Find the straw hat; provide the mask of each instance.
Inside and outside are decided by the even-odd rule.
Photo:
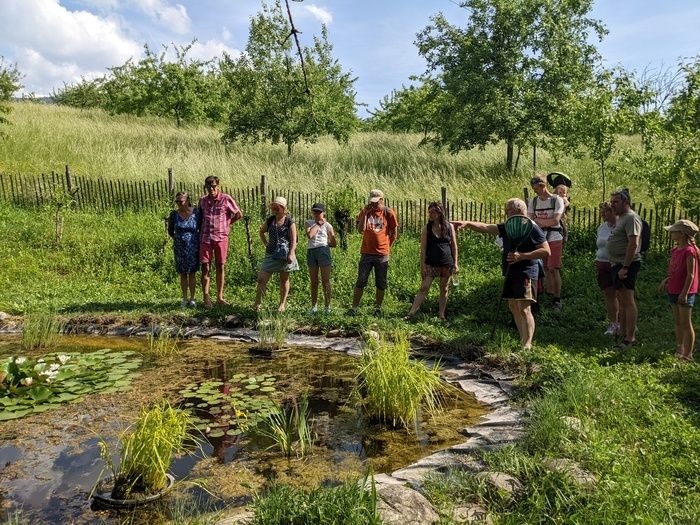
[[[270,207],[272,204],[276,204],[286,209],[287,209],[287,199],[281,196],[276,196],[270,204]]]
[[[664,229],[670,232],[679,231],[683,233],[689,237],[693,237],[699,232],[698,226],[691,221],[684,219],[682,219],[677,221],[673,224],[669,226],[664,226]]]

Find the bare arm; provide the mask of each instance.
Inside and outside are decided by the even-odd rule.
[[[640,236],[628,236],[628,243],[625,255],[623,266],[629,266],[632,262],[639,248]]]
[[[475,231],[479,233],[494,235],[498,235],[498,227],[494,224],[490,224],[474,221],[450,221],[457,231],[458,230],[465,228]]]
[[[334,229],[333,227],[329,225],[330,227],[328,230],[328,243],[329,247],[335,247],[337,244],[337,242]]]
[[[297,231],[296,224],[292,223],[290,227],[290,242],[289,253],[286,261],[290,264],[295,257],[295,252],[297,245]]]
[[[457,272],[459,268],[458,259],[458,248],[456,240],[456,233],[454,228],[452,224],[449,224],[449,228],[451,229],[451,241],[450,245],[452,253],[454,264],[454,271]]]
[[[319,222],[315,222],[310,226],[306,227],[306,232],[307,238],[311,239],[312,238],[318,233],[320,226]]]
[[[427,246],[427,236],[428,228],[426,225],[421,232],[420,247],[420,254],[421,274],[423,278],[427,273],[427,263],[425,262]]]
[[[547,257],[552,254],[548,243],[549,242],[545,242],[536,246],[535,250],[528,252],[521,253],[517,251],[508,253],[505,259],[510,263],[515,263],[522,260],[530,260],[541,259]]]
[[[695,255],[689,255],[686,259],[686,278],[682,289],[679,295],[678,299],[678,303],[683,305],[687,304],[687,295],[691,285],[692,285],[695,274],[695,268],[697,263]]]
[[[267,231],[268,233],[268,228],[267,221],[265,221],[261,226],[259,232],[259,236],[264,246],[267,247],[268,245],[268,241],[266,235]]]

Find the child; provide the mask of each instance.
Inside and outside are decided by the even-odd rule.
[[[668,277],[659,284],[659,291],[666,289],[673,312],[676,343],[676,357],[681,360],[692,361],[695,341],[695,335],[692,323],[692,310],[698,289],[698,251],[694,238],[698,231],[698,227],[692,222],[688,220],[679,220],[672,225],[664,227],[670,234],[672,241],[677,245],[672,250],[668,270]]]
[[[324,297],[324,314],[330,314],[331,290],[330,279],[332,259],[330,248],[336,246],[336,239],[333,227],[325,218],[326,206],[321,203],[315,203],[312,207],[313,219],[305,221],[305,230],[308,238],[307,261],[310,276],[311,294],[311,305],[310,314],[316,314],[318,310],[317,306],[319,277],[320,271]]]

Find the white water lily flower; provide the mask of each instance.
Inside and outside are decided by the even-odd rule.
[[[64,364],[71,359],[69,355],[62,354],[58,356],[58,361],[59,359],[60,364]]]
[[[26,377],[22,379],[21,378],[20,383],[26,386],[31,386],[33,382],[33,378],[31,377]]]
[[[37,360],[37,363],[44,363],[45,361],[45,359],[43,358],[41,358]]]
[[[19,365],[23,364],[28,359],[25,357],[18,357],[15,359],[15,363]]]
[[[49,366],[49,372],[53,372],[57,371],[60,367],[60,365],[56,363],[53,364]]]

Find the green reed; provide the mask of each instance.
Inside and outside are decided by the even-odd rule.
[[[54,313],[29,313],[25,315],[22,325],[22,347],[26,350],[32,350],[42,348],[51,348],[55,346],[61,333],[65,327],[65,323],[59,319]]]
[[[151,330],[147,335],[148,347],[149,353],[150,353],[158,357],[163,357],[178,353],[179,351],[178,345],[180,341],[180,336],[182,332],[181,327],[173,333],[171,330],[166,327],[157,325],[152,325]]]
[[[298,457],[303,457],[311,450],[315,437],[313,430],[313,421],[309,414],[308,398],[305,393],[300,400],[294,399],[286,406],[276,407],[262,424],[259,429],[259,433],[273,441],[272,447],[277,447],[289,459],[295,451]]]

